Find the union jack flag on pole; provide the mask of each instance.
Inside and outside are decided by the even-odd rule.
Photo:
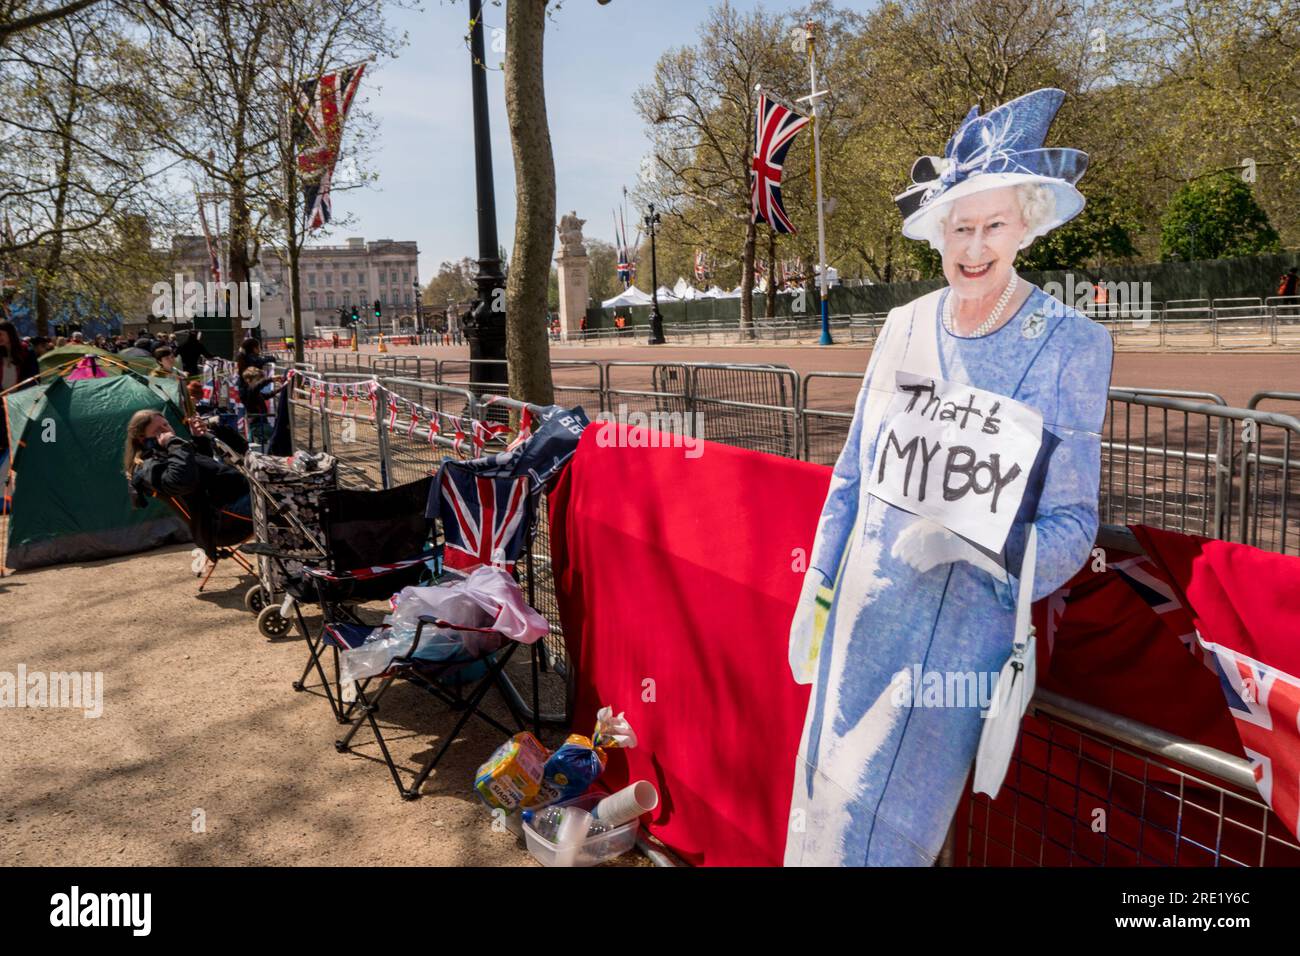
[[[339,154],[345,119],[357,91],[366,64],[361,63],[299,83],[296,109],[295,140],[299,147],[298,166],[302,179],[308,231],[321,227],[331,219],[330,187],[332,176]]]
[[[751,178],[751,218],[754,223],[766,222],[777,233],[792,234],[796,232],[782,205],[781,186],[784,159],[794,137],[810,120],[770,98],[764,93],[760,93],[757,108]]]
[[[705,253],[702,249],[697,249],[695,255],[695,265],[694,267],[697,284],[702,284],[706,282],[709,277],[710,273],[709,265]]]

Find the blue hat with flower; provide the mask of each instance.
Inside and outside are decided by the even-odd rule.
[[[1047,132],[1066,95],[1061,89],[1044,88],[1019,97],[980,116],[978,106],[972,108],[945,148],[944,157],[924,156],[915,161],[910,175],[914,184],[894,199],[904,217],[903,234],[910,238],[929,241],[937,247],[937,228],[949,203],[984,190],[1024,184],[1042,184],[1054,196],[1054,211],[1025,237],[1024,246],[1076,216],[1084,208],[1085,199],[1075,186],[1086,170],[1088,158],[1085,152],[1067,148],[1043,148]]]

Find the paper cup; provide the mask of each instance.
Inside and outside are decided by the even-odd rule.
[[[601,800],[594,809],[593,814],[601,823],[609,827],[616,827],[628,822],[657,807],[659,798],[655,787],[648,781],[643,780],[635,783]]]

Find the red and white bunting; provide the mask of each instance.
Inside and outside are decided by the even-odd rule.
[[[532,416],[531,409],[526,406],[522,409],[520,416],[518,433],[514,441],[509,444],[507,450],[512,450],[527,440],[531,437],[532,423]]]
[[[480,455],[485,445],[498,435],[509,431],[505,424],[490,424],[476,420],[472,421],[473,443],[476,457]]]

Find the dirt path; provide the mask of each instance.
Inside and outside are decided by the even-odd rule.
[[[358,734],[359,752],[341,756],[332,747],[338,728],[323,697],[290,688],[306,658],[301,640],[266,641],[240,602],[250,580],[238,578],[234,566],[219,568],[206,594],[197,595],[187,545],[126,558],[20,573],[0,579],[0,672],[103,672],[103,714],[87,720],[78,709],[0,707],[0,865],[288,865],[297,864],[532,865],[532,859],[510,834],[493,831],[490,816],[469,787],[473,772],[499,742],[498,731],[472,720],[415,802],[401,801],[367,731]],[[396,760],[414,768],[456,718],[413,687],[402,685],[389,692],[382,716]]]

